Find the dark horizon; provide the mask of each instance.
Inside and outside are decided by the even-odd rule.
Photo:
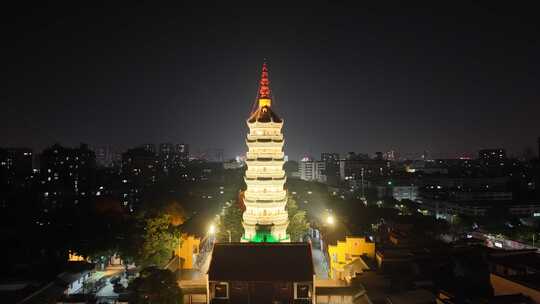
[[[521,155],[527,146],[535,151],[540,130],[538,126],[539,100],[539,22],[531,8],[487,7],[471,4],[464,7],[411,8],[405,7],[352,9],[340,5],[312,6],[292,8],[235,8],[224,5],[208,8],[184,7],[178,8],[126,7],[87,8],[51,7],[7,10],[7,54],[3,55],[4,84],[0,122],[0,146],[27,146],[39,150],[56,142],[71,146],[83,142],[92,145],[111,145],[123,149],[145,143],[184,142],[196,148],[224,148],[226,159],[245,153],[246,119],[255,97],[263,58],[267,58],[276,112],[284,118],[285,152],[293,161],[305,153],[318,157],[321,152],[373,152],[395,150],[402,154],[427,151],[449,156],[476,156],[476,151],[483,148],[506,148],[511,155]]]

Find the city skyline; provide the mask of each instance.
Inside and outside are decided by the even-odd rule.
[[[295,117],[283,131],[289,140],[285,152],[293,160],[306,153],[316,156],[323,152],[364,152],[396,150],[401,153],[420,153],[425,150],[450,156],[474,155],[478,149],[503,147],[518,157],[528,147],[535,148],[539,130],[533,113],[540,113],[537,84],[538,22],[523,8],[488,9],[470,4],[466,7],[421,9],[398,7],[382,11],[378,8],[351,10],[338,5],[327,7],[289,8],[286,15],[279,7],[266,9],[219,7],[202,9],[191,7],[170,10],[145,7],[125,8],[114,7],[55,11],[55,7],[34,9],[10,19],[15,29],[6,35],[12,43],[5,58],[6,75],[2,114],[0,118],[0,146],[25,146],[42,149],[56,142],[71,146],[84,141],[92,146],[111,145],[123,149],[148,142],[187,142],[194,148],[223,148],[228,159],[246,151],[242,139],[234,135],[248,130],[242,120],[256,95],[259,64],[266,58],[272,71],[276,108],[286,117]],[[264,23],[277,16],[281,22]],[[52,20],[46,28],[36,26]]]
[[[5,7],[2,32],[6,45],[0,64],[3,70],[0,110],[0,240],[3,246],[0,298],[2,303],[179,303],[201,304],[272,303],[319,304],[356,303],[540,303],[540,101],[540,23],[536,11],[523,4],[437,3],[432,7],[420,7],[410,3],[345,3],[295,2],[280,8],[273,2],[179,3],[174,6],[113,2],[91,7],[49,3]]]

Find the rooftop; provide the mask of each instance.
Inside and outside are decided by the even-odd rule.
[[[493,251],[490,258],[490,262],[509,267],[516,268],[533,270],[540,273],[540,254],[535,252],[531,252],[531,250],[515,250],[506,253],[498,251]]]
[[[387,302],[390,304],[428,304],[435,303],[435,296],[430,292],[426,290],[422,289],[413,290],[397,294],[387,296]]]
[[[208,272],[209,280],[234,281],[313,281],[314,269],[311,253],[311,249],[309,243],[215,243]]]

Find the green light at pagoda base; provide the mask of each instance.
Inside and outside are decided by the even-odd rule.
[[[273,243],[282,242],[288,240],[288,236],[282,239],[278,239],[271,234],[270,232],[264,231],[258,231],[255,236],[250,239],[245,238],[245,236],[241,237],[245,240],[250,242],[261,243],[265,243],[263,242],[269,243]]]

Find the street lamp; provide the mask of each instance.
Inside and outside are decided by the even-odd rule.
[[[335,221],[333,216],[331,215],[329,215],[326,219],[326,223],[329,225],[333,225]]]
[[[216,228],[214,224],[212,224],[209,226],[208,233],[211,235],[215,234],[216,230]]]

